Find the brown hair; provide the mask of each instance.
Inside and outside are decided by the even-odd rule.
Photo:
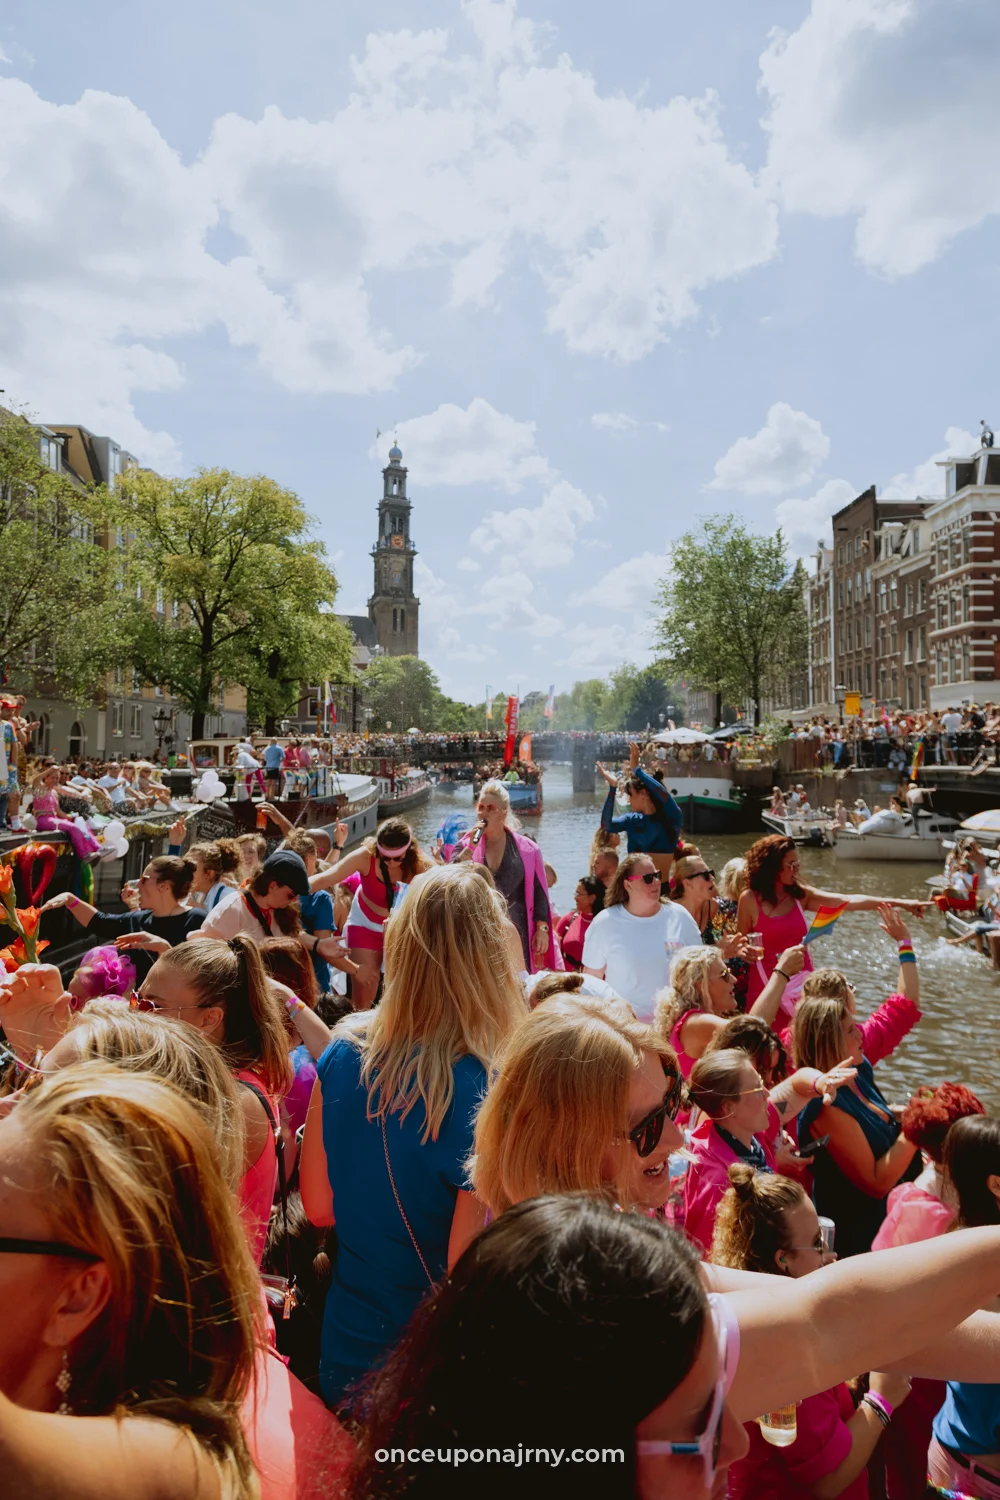
[[[844,1026],[852,1016],[847,1001],[838,996],[821,995],[802,999],[796,1009],[792,1025],[793,1052],[796,1067],[814,1067],[825,1073],[844,1059]]]
[[[555,995],[580,993],[585,976],[579,972],[552,972],[544,975],[530,990],[528,998],[532,1008]]]
[[[705,1053],[737,1048],[747,1054],[763,1078],[770,1076],[770,1086],[786,1078],[788,1058],[786,1049],[777,1034],[762,1018],[752,1015],[738,1014],[729,1019],[724,1026],[717,1030],[705,1049]],[[772,1068],[771,1059],[776,1052],[777,1058]]]
[[[317,856],[318,850],[315,839],[309,834],[301,829],[292,828],[285,836],[281,847],[288,849],[300,855],[303,860],[311,856]]]
[[[650,862],[650,855],[646,853],[634,853],[628,855],[619,864],[609,887],[604,905],[605,909],[619,905],[628,906],[626,887],[625,883],[643,861]]]
[[[318,986],[311,959],[299,941],[291,937],[282,936],[263,939],[258,946],[265,970],[271,977],[288,986],[310,1009],[315,1010],[318,996]]]
[[[711,1053],[706,1052],[694,1065],[688,1083],[689,1100],[714,1120],[724,1113],[724,1105],[729,1104],[738,1098],[741,1071],[749,1059],[746,1053],[739,1049],[732,1048]]]
[[[796,848],[794,840],[783,835],[776,834],[766,836],[756,841],[747,852],[746,857],[748,887],[759,898],[773,902],[777,901],[777,885],[780,868],[787,854]],[[806,893],[803,887],[797,885],[786,888],[787,894],[799,900]]]
[[[256,942],[242,933],[229,941],[209,940],[182,944],[161,955],[157,962],[179,971],[203,1005],[219,1005],[224,1011],[223,1055],[233,1070],[247,1069],[258,1074],[271,1094],[279,1098],[290,1087],[289,1037],[285,1026],[284,1009],[271,987]]]
[[[423,854],[407,821],[400,817],[391,817],[381,824],[376,833],[364,841],[364,847],[371,856],[386,887],[387,899],[392,889],[386,860],[378,853],[377,844],[390,848],[401,848],[409,843],[401,862],[401,878],[406,883],[411,883],[415,876],[433,867],[433,862]],[[389,899],[386,904],[391,906]]]
[[[178,901],[189,893],[196,870],[194,863],[189,857],[162,855],[149,860],[149,867],[154,873],[154,878],[158,884],[167,883]]]
[[[242,859],[240,847],[236,840],[226,838],[192,845],[187,852],[187,858],[200,860],[204,868],[220,881],[224,876],[240,871]]]
[[[986,1183],[989,1175],[1000,1175],[1000,1120],[989,1116],[974,1115],[958,1120],[950,1129],[944,1143],[943,1162],[946,1175],[959,1201],[957,1228],[993,1225],[1000,1222],[1000,1205]]]
[[[844,973],[834,968],[826,967],[812,972],[804,976],[801,992],[801,999],[824,998],[842,1000],[849,1005],[852,1001],[853,993]]]
[[[728,1170],[730,1185],[718,1204],[709,1259],[715,1264],[734,1269],[778,1275],[775,1259],[776,1253],[789,1248],[786,1213],[808,1201],[803,1188],[791,1178],[775,1173],[757,1173],[749,1163],[732,1163]]]

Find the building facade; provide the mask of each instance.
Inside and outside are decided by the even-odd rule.
[[[389,453],[389,463],[383,470],[383,494],[378,505],[378,536],[372,551],[374,566],[374,588],[368,603],[368,616],[374,627],[378,645],[387,655],[419,655],[419,601],[413,593],[413,566],[416,553],[410,534],[411,503],[406,494],[407,470],[402,463],[402,452],[394,443]]]
[[[1000,701],[1000,451],[992,446],[992,434],[986,433],[983,447],[969,457],[945,460],[946,494],[928,513],[932,566],[928,643],[934,671],[930,695],[932,709],[959,707],[965,702]]]
[[[833,549],[819,541],[815,557],[815,571],[809,576],[806,603],[809,626],[808,696],[810,713],[833,717],[837,713],[834,689],[836,684],[833,653],[834,587]]]
[[[925,710],[929,707],[930,669],[928,654],[928,636],[931,559],[928,525],[925,516],[907,521],[884,520],[875,536],[875,561],[872,568],[876,624],[877,703],[890,709]]]

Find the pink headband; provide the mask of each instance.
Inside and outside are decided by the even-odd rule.
[[[412,836],[403,845],[388,847],[378,843],[376,845],[377,852],[383,858],[387,860],[401,860],[410,848],[412,841]]]

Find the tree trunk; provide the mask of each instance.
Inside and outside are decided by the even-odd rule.
[[[264,734],[269,737],[276,736],[278,732],[277,722],[277,716],[273,714],[267,714],[265,717]]]
[[[192,714],[192,721],[191,734],[192,740],[202,739],[204,736],[205,713],[198,711]]]

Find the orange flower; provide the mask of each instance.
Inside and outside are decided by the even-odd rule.
[[[37,934],[41,914],[40,909],[32,906],[26,909],[16,909],[16,918],[25,937],[30,939]]]
[[[9,972],[15,971],[27,958],[25,947],[21,939],[17,938],[14,943],[0,951],[0,964]]]
[[[8,864],[0,864],[0,897],[11,891],[13,887],[13,866]]]

